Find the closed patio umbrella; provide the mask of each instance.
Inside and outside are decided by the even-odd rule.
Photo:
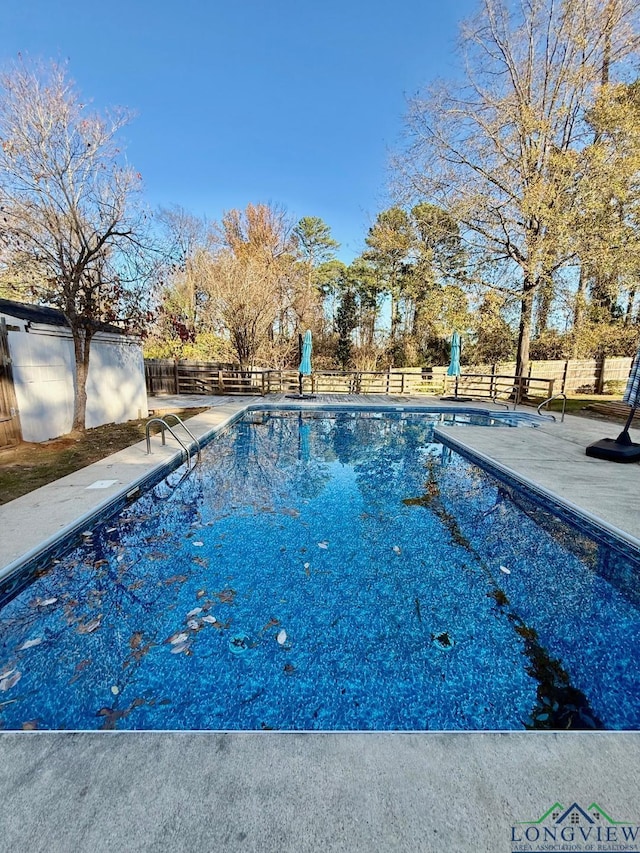
[[[461,371],[460,365],[461,351],[461,338],[458,332],[454,331],[451,338],[450,345],[450,361],[446,375],[455,377],[454,397],[444,397],[441,399],[450,400],[454,400],[465,399],[467,398],[458,398],[458,381]],[[445,380],[445,391],[447,386]]]
[[[304,338],[299,334],[299,342],[300,362],[298,370],[299,374],[299,393],[296,397],[300,398],[305,397],[303,394],[303,376],[311,376],[312,372],[311,358],[312,352],[312,334],[310,330],[306,330]],[[316,399],[311,395],[305,395],[307,399]],[[286,395],[293,398],[296,395]]]
[[[310,376],[312,372],[311,360],[312,348],[312,335],[310,330],[307,330],[304,336],[302,348],[301,362],[299,366],[299,370],[300,374]]]
[[[634,360],[623,398],[623,402],[632,407],[631,418],[640,402],[640,350],[639,348]],[[626,428],[628,429],[628,424]]]
[[[450,363],[446,375],[460,377],[461,338],[458,332],[454,331],[451,339],[450,352]]]
[[[629,415],[622,431],[615,440],[605,438],[586,447],[586,455],[611,461],[624,462],[634,462],[640,460],[640,444],[634,444],[631,439],[629,431],[635,412],[640,402],[640,347],[635,357],[623,397],[623,402],[631,406]]]

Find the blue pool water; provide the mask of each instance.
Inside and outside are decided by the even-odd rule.
[[[640,729],[640,589],[637,563],[558,519],[513,486],[497,480],[432,438],[437,417],[403,413],[253,413],[207,445],[201,466],[179,484],[179,471],[94,531],[86,543],[49,568],[0,610],[0,728],[123,729],[474,730],[540,728]]]

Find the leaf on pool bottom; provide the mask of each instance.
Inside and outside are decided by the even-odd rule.
[[[131,584],[127,587],[128,591],[136,591],[143,587],[145,584],[145,580],[141,579],[139,579]]]
[[[192,562],[203,567],[207,567],[209,564],[209,559],[198,556],[196,556],[192,558]],[[202,594],[204,595],[204,591]]]
[[[189,636],[188,632],[178,631],[171,635],[165,642],[173,645],[184,642]]]
[[[201,618],[202,622],[210,624],[216,624],[217,620],[215,616],[211,615],[206,615]]]
[[[196,598],[199,599],[203,598],[206,594],[206,589],[201,589],[196,592]],[[193,557],[194,562],[198,562],[201,565],[209,564],[207,559],[205,564],[202,560],[207,558]]]
[[[146,554],[147,559],[154,560],[161,560],[168,559],[169,555],[164,552],[158,550],[154,550]]]
[[[394,545],[392,549],[395,554],[397,555],[401,555],[402,551],[402,550],[398,545]]]
[[[328,541],[324,540],[325,541],[318,542],[317,544],[319,548],[324,549],[328,549],[329,544]]]
[[[150,650],[154,645],[154,643],[150,641],[144,645],[132,651],[131,658],[136,661],[140,661]]]
[[[17,650],[20,651],[28,649],[38,645],[42,643],[42,638],[37,638],[25,641]]]
[[[218,598],[221,603],[233,603],[236,596],[236,592],[233,588],[227,587],[221,591],[216,594]]]
[[[165,585],[169,585],[175,583],[184,583],[187,579],[187,575],[177,574],[168,578],[164,580]]]
[[[101,729],[106,730],[115,729],[117,721],[127,715],[128,711],[126,710],[120,710],[112,708],[103,707],[96,712],[96,716],[101,716],[105,718]]]
[[[92,658],[84,659],[77,664],[75,668],[75,674],[69,679],[68,683],[72,684],[77,681],[80,677],[83,670],[92,663]]]
[[[58,601],[58,597],[50,597],[44,599],[40,598],[36,598],[30,605],[34,607],[43,608],[48,607],[54,604]]]
[[[273,617],[263,626],[262,630],[264,631],[270,629],[270,628],[278,626],[280,623],[279,619]]]
[[[99,568],[105,565],[108,565],[108,560],[104,559],[99,559],[93,563],[94,568]]]
[[[295,666],[290,663],[286,663],[284,666],[283,671],[287,674],[289,675],[295,672]]]
[[[23,722],[21,727],[23,731],[28,731],[37,730],[39,721],[38,719],[35,719]]]
[[[21,679],[22,675],[21,671],[12,670],[2,678],[0,680],[0,691],[5,692],[12,688]]]
[[[143,632],[134,632],[131,637],[129,641],[129,645],[131,649],[136,649],[141,645],[143,637]]]
[[[281,508],[280,511],[281,514],[287,515],[293,518],[297,518],[300,516],[300,512],[298,510],[291,508]]]
[[[86,623],[78,625],[77,630],[77,634],[87,634],[92,633],[100,627],[102,618],[102,614]]]
[[[194,608],[186,614],[186,618],[189,619],[197,615],[201,612],[203,608],[201,607],[197,607],[195,608]]]
[[[187,640],[173,645],[171,652],[173,654],[181,654],[183,653],[188,654],[190,649],[190,644]]]

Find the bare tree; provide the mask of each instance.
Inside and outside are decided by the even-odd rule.
[[[63,67],[56,65],[28,65],[21,61],[0,77],[0,245],[10,266],[18,272],[25,269],[31,276],[31,293],[41,301],[62,310],[71,328],[76,366],[73,430],[85,429],[86,387],[92,338],[102,323],[115,321],[140,304],[137,299],[126,305],[132,282],[140,276],[142,216],[132,205],[142,179],[124,162],[115,137],[130,118],[124,110],[102,115],[88,111]]]
[[[291,219],[282,207],[270,204],[249,204],[245,210],[231,210],[224,215],[220,224],[214,230],[223,249],[230,251],[239,264],[246,264],[252,280],[260,279],[264,293],[261,297],[256,293],[257,305],[274,303],[276,308],[269,334],[272,351],[270,355],[263,349],[268,361],[286,363],[297,353],[297,334],[304,327],[318,329],[322,327],[322,307],[319,291],[308,287],[305,266],[296,259],[296,237]]]
[[[212,238],[205,220],[195,216],[179,206],[161,208],[158,213],[158,219],[163,231],[163,253],[164,259],[159,317],[160,325],[168,327],[183,342],[194,343],[199,333],[208,330],[206,322],[207,316],[206,270],[212,244]]]
[[[409,147],[396,164],[403,192],[419,200],[426,199],[447,211],[460,226],[469,250],[504,266],[514,282],[510,290],[520,301],[517,371],[520,375],[527,369],[534,300],[538,292],[554,280],[554,273],[572,257],[571,223],[576,221],[570,206],[579,174],[573,158],[593,136],[584,115],[603,79],[603,66],[607,64],[607,75],[637,47],[637,9],[633,0],[525,0],[521,4],[504,0],[483,0],[479,16],[464,27],[462,45],[463,83],[441,84],[411,102],[408,120]]]
[[[272,328],[278,309],[277,295],[273,289],[265,287],[264,266],[253,258],[237,258],[230,250],[222,250],[215,258],[210,257],[206,286],[213,304],[212,309],[229,336],[231,344],[241,366],[250,368],[255,362],[257,353]]]

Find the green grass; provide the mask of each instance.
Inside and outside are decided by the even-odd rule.
[[[565,412],[572,414],[586,414],[592,416],[596,414],[583,411],[592,403],[599,402],[620,401],[620,395],[595,394],[591,395],[582,394],[578,396],[567,396]],[[547,407],[541,411],[561,412],[562,408],[563,400],[560,398],[552,401]],[[530,398],[527,402],[522,404],[536,408],[545,398],[542,397],[538,398]]]
[[[108,424],[88,430],[79,435],[73,434],[42,443],[22,443],[18,446],[0,450],[0,505],[6,503],[134,444],[145,438],[145,429],[148,418],[117,424]],[[180,417],[186,419],[206,410],[206,408],[180,409]]]

